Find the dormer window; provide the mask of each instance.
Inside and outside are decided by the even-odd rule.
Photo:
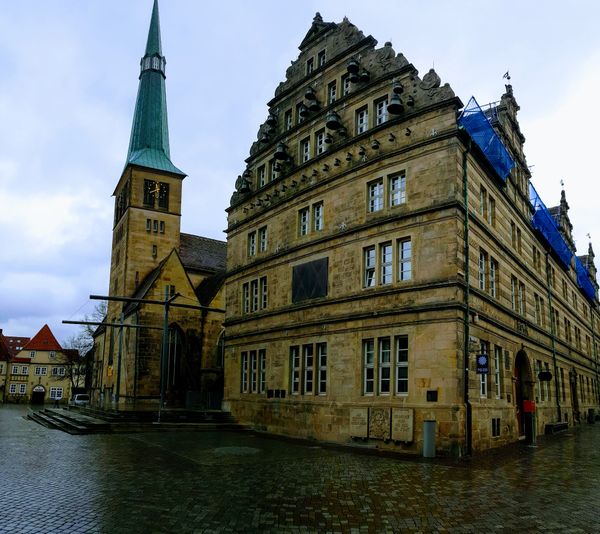
[[[49,356],[51,358],[55,358],[56,356],[56,352],[54,351],[50,351]]]
[[[308,59],[306,63],[306,74],[309,75],[313,72],[314,68],[314,57],[313,59],[312,57]]]
[[[35,357],[36,352],[34,351],[30,351],[30,358],[34,359],[33,358]]]
[[[320,67],[324,66],[324,65],[326,61],[326,52],[327,51],[323,50],[318,53],[318,66]]]

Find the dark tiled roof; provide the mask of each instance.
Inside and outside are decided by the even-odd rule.
[[[0,361],[7,361],[11,358],[11,354],[7,343],[4,336],[0,333]]]
[[[210,276],[202,281],[195,290],[196,295],[202,306],[209,306],[211,302],[222,286],[224,282],[226,274],[224,270],[214,275]]]
[[[29,337],[4,336],[3,336],[5,342],[11,355],[14,356],[30,341]]]
[[[226,242],[195,235],[181,233],[179,254],[185,268],[190,270],[216,272],[225,270],[226,266]]]
[[[144,298],[149,289],[159,276],[164,264],[169,256],[167,258],[163,259],[155,269],[149,273],[139,285],[132,297],[138,299]],[[125,305],[123,312],[126,317],[139,307],[139,303],[131,302]]]

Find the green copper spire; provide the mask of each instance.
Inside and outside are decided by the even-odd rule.
[[[157,54],[160,56],[162,55],[161,43],[160,28],[158,5],[158,0],[154,0],[153,8],[145,53],[146,56]]]
[[[166,171],[185,176],[183,172],[173,165],[170,158],[165,80],[165,71],[166,59],[162,56],[158,7],[158,1],[154,0],[154,3],[145,54],[140,63],[141,71],[128,154],[126,165],[131,164],[158,170]]]

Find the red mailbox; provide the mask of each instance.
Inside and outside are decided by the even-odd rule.
[[[537,410],[536,409],[535,401],[531,400],[524,400],[523,403],[523,409],[525,413],[533,413]]]

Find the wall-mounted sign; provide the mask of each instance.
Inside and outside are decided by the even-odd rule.
[[[43,386],[39,385],[35,386],[32,391],[34,392],[32,393],[45,393],[45,389]]]
[[[489,373],[489,358],[487,354],[477,354],[476,357],[476,374],[485,374]]]

